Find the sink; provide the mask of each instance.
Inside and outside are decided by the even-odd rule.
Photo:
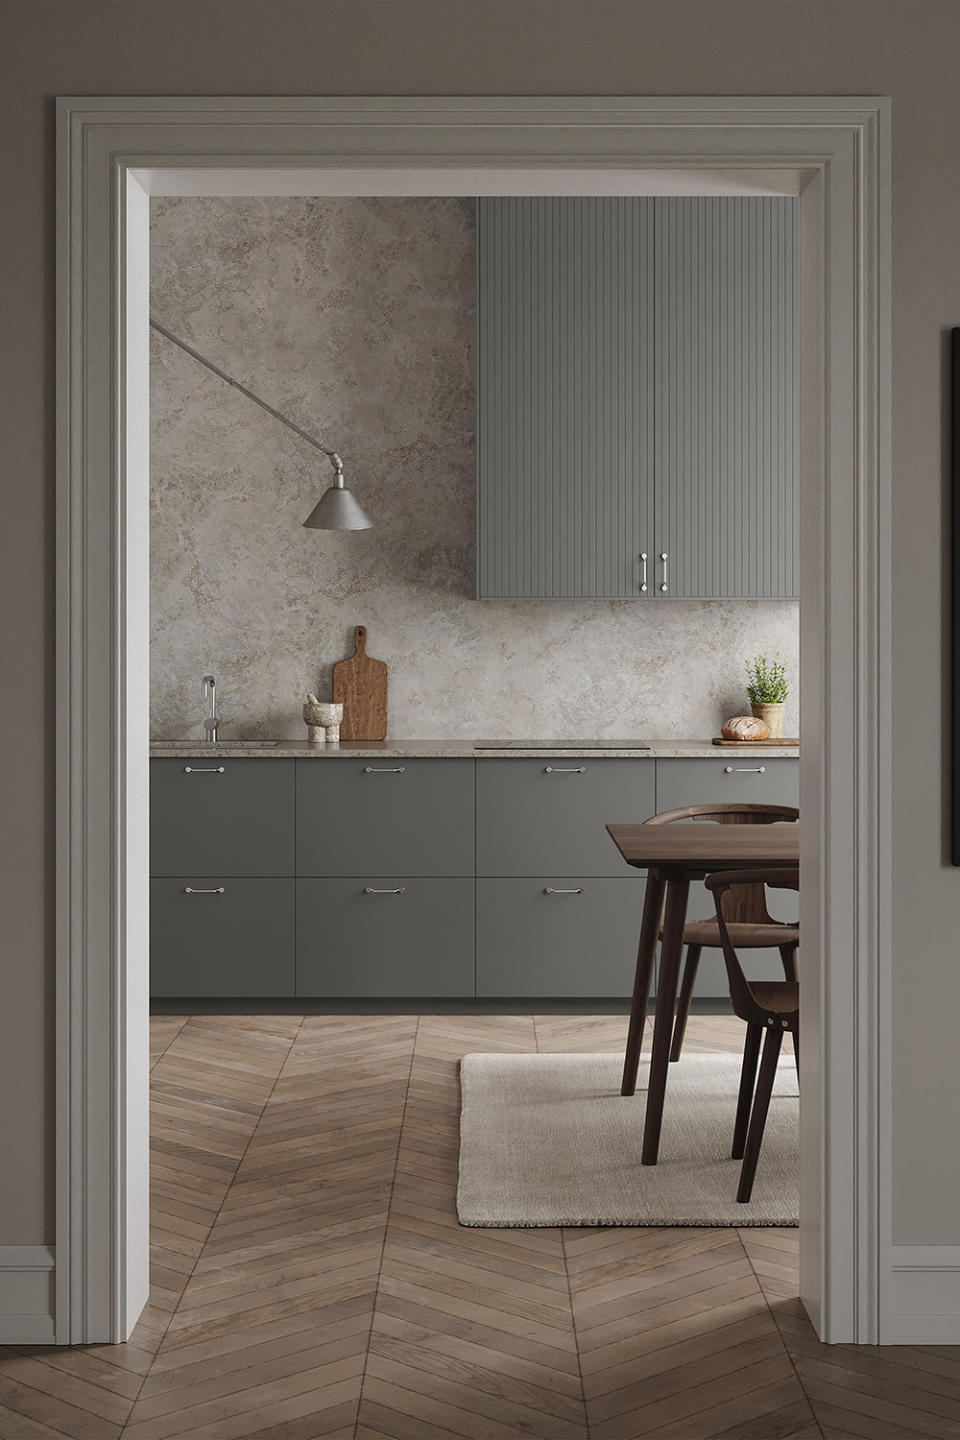
[[[217,740],[213,743],[196,740],[150,740],[151,748],[167,748],[190,749],[209,748],[213,749],[236,748],[242,748],[253,749],[277,747],[281,742],[277,740],[240,739]]]

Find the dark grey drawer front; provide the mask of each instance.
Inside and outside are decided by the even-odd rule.
[[[519,759],[481,759],[477,761],[477,874],[484,876],[538,876],[551,874],[612,877],[631,874],[604,828],[609,823],[640,823],[655,812],[655,761],[643,759]]]
[[[178,876],[192,872],[239,876],[291,876],[294,872],[294,760],[205,758],[151,760],[151,875]]]
[[[226,878],[222,875],[156,878],[151,881],[151,993],[159,997],[254,997],[291,996],[294,992],[294,964],[295,882],[291,879]],[[215,893],[186,893],[189,886],[196,892],[211,891]]]
[[[402,870],[406,875],[470,877],[474,872],[474,762],[470,759],[373,759],[306,760],[297,762],[297,874],[307,876],[370,876]]]
[[[355,878],[297,880],[297,995],[315,997],[465,997],[474,995],[474,883],[472,879],[427,879],[410,874]]]
[[[735,754],[718,747],[717,758],[677,759],[657,759],[657,808],[660,812],[692,804],[723,801],[736,802],[741,801],[799,805],[799,760],[788,758],[765,758],[761,752],[754,754]]]
[[[799,760],[788,758],[766,758],[761,754],[733,754],[718,747],[717,759],[663,759],[657,761],[657,806],[658,812],[691,804],[725,801],[739,801],[799,805]],[[705,949],[701,957],[695,994],[701,998],[725,997],[730,993],[721,951]],[[740,953],[746,975],[755,979],[783,979],[782,959],[775,948]],[[798,898],[793,892],[769,891],[767,905],[773,919],[795,921],[798,914]],[[713,898],[701,883],[695,881],[690,888],[688,917],[691,921],[711,918],[714,913]]]
[[[645,879],[638,874],[621,879],[571,878],[477,880],[477,994],[481,997],[629,997],[632,992],[637,944],[645,890]],[[555,891],[582,889],[582,893],[546,893],[548,886]]]

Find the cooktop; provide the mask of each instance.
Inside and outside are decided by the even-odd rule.
[[[648,743],[639,740],[625,739],[491,739],[474,741],[474,750],[631,750],[642,751],[651,749]]]

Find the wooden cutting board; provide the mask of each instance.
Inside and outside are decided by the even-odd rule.
[[[762,740],[751,740],[731,739],[724,737],[713,737],[712,742],[714,746],[763,747],[799,747],[799,741],[798,737],[769,738]]]
[[[340,730],[341,741],[384,740],[387,734],[387,663],[369,657],[366,653],[367,632],[365,626],[355,626],[355,655],[334,664],[333,672],[333,703],[343,703],[344,712]]]

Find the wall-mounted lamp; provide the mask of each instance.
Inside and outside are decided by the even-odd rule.
[[[360,530],[373,527],[373,522],[353,495],[343,484],[343,461],[337,452],[326,447],[238,381],[229,375],[160,323],[151,318],[150,323],[152,328],[218,377],[247,397],[328,458],[335,472],[334,482],[325,492],[303,524],[305,528],[333,530]]]

